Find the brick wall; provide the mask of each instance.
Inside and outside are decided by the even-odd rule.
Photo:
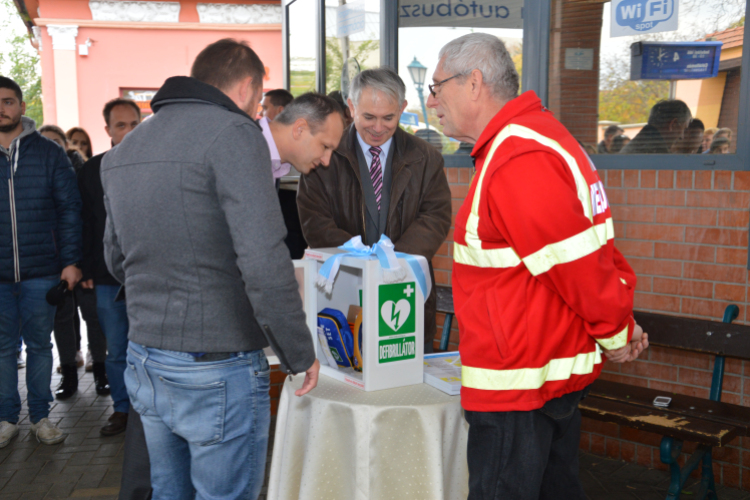
[[[739,321],[750,323],[747,313],[749,281],[746,267],[750,198],[750,172],[670,171],[612,171],[599,171],[605,183],[615,222],[616,244],[638,274],[635,307],[640,310],[720,320],[727,304],[734,303],[740,307]],[[711,381],[713,357],[651,346],[642,359],[627,365],[606,365],[602,377],[606,379],[707,398]],[[667,469],[659,460],[659,444],[662,436],[584,418],[581,448],[594,453],[662,469]],[[722,449],[715,449],[713,454],[716,479],[722,484],[750,490],[750,438],[743,438]],[[750,362],[727,359],[722,401],[750,406]],[[446,168],[452,195],[453,219],[468,192],[471,176],[471,168]],[[451,285],[453,228],[433,260],[437,284]],[[276,370],[271,373],[272,410],[275,415],[284,375]],[[459,337],[458,322],[453,320],[449,350],[457,350]],[[444,317],[439,313],[434,348],[438,347]],[[682,460],[695,448],[690,443],[685,444]]]
[[[750,198],[750,172],[613,171],[599,171],[605,183],[615,222],[616,244],[636,271],[638,278],[635,306],[640,310],[721,320],[725,306],[733,302],[741,308],[738,321],[747,322],[748,272],[746,268]],[[606,365],[602,378],[706,398],[710,387],[713,357],[676,350],[651,347],[642,359],[627,365]],[[584,419],[581,447],[588,451],[665,470],[659,459],[660,436],[611,424]],[[716,479],[723,484],[750,490],[750,439],[734,440],[731,446],[713,451]],[[750,363],[727,359],[722,401],[750,406]],[[468,191],[471,169],[450,168],[446,170],[451,187],[454,217]],[[433,261],[437,284],[449,284],[452,265],[452,233]],[[449,349],[456,350],[458,343],[458,324],[454,320]],[[686,443],[682,459],[695,448]],[[438,332],[442,330],[443,316],[438,315]]]
[[[549,53],[550,63],[549,68],[548,107],[578,140],[594,146],[597,142],[597,134],[599,63],[603,2],[573,2],[566,0],[552,0],[551,5],[551,24]],[[565,51],[570,48],[594,49],[592,70],[577,70],[565,69]]]

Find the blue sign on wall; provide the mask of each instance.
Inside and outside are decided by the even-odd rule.
[[[722,42],[709,41],[707,42],[637,42],[631,45],[631,80],[676,80],[715,78],[718,74]]]
[[[418,127],[419,123],[418,115],[416,113],[408,112],[403,112],[401,116],[399,122],[403,125]]]

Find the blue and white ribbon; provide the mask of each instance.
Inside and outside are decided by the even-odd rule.
[[[432,285],[427,260],[422,256],[413,255],[395,251],[393,243],[387,236],[382,235],[379,241],[371,246],[364,245],[360,236],[354,237],[339,248],[346,251],[328,258],[320,269],[315,283],[327,293],[332,293],[333,285],[344,257],[351,257],[369,260],[373,258],[377,258],[383,271],[383,282],[388,283],[395,283],[404,281],[407,277],[407,271],[401,267],[398,258],[404,258],[411,269],[426,302],[431,290]]]

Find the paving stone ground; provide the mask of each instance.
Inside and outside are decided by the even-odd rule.
[[[113,411],[109,397],[98,397],[95,392],[93,376],[80,368],[79,392],[67,402],[53,402],[50,419],[70,435],[63,443],[51,446],[40,444],[31,434],[26,404],[25,369],[19,370],[19,385],[24,407],[21,414],[20,433],[6,448],[0,450],[0,500],[44,500],[49,499],[102,500],[115,500],[119,491],[123,453],[124,434],[111,437],[101,437],[99,431]],[[593,455],[580,453],[580,476],[589,500],[664,500],[670,479],[666,472]],[[750,493],[730,488],[720,487],[718,495],[721,500],[750,500]],[[685,499],[695,498],[694,481],[686,491]],[[269,457],[266,473],[267,480],[273,443],[272,438],[269,443]],[[59,383],[60,375],[54,372],[52,382],[54,388]],[[265,484],[259,500],[265,500],[267,490]],[[271,437],[276,422],[272,419]]]

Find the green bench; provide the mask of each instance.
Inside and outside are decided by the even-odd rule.
[[[634,312],[635,319],[649,335],[651,345],[697,352],[715,356],[709,400],[599,379],[592,384],[589,396],[579,404],[582,415],[594,419],[661,434],[660,457],[662,462],[669,465],[671,480],[666,500],[678,500],[689,475],[701,464],[701,480],[699,492],[694,498],[717,498],[712,463],[712,448],[726,445],[739,436],[750,436],[750,408],[721,402],[725,356],[750,360],[750,326],[731,324],[740,311],[737,306],[731,305],[726,309],[723,322],[719,322],[641,312]],[[697,443],[697,448],[681,468],[678,461],[684,441]],[[672,397],[671,403],[665,408],[656,407],[653,403],[657,396]]]

